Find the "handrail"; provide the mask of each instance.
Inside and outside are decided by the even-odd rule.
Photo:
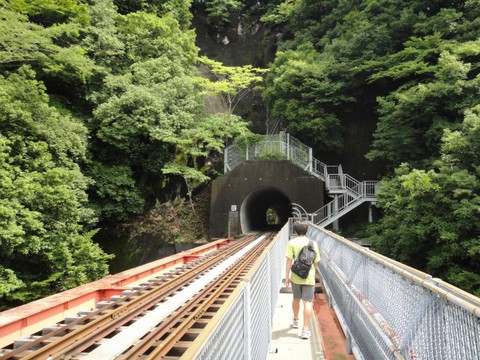
[[[291,203],[292,209],[292,217],[298,219],[303,219],[307,220],[309,219],[309,215],[307,211],[299,204],[295,203]]]
[[[334,310],[347,339],[347,345],[358,359],[379,358],[392,360],[405,359],[447,359],[451,360],[478,359],[480,352],[480,299],[436,278],[376,253],[319,226],[314,225],[309,227],[308,236],[317,242],[321,255],[319,268],[325,291],[328,295],[329,304]]]
[[[224,173],[232,170],[239,165],[248,160],[275,159],[283,159],[292,161],[293,163],[314,174],[320,176],[324,176],[326,165],[315,159],[311,156],[311,148],[303,144],[299,140],[288,134],[282,133],[275,135],[261,135],[260,140],[255,143],[244,147],[234,144],[227,147],[224,153]],[[321,168],[321,173],[311,169],[317,166]]]
[[[327,165],[312,156],[312,149],[289,134],[281,132],[275,135],[261,135],[259,141],[242,148],[235,144],[226,148],[224,158],[225,162],[224,167],[225,173],[248,160],[277,159],[284,159],[292,162],[324,182],[327,192],[335,198],[309,216],[313,223],[325,226],[339,218],[343,213],[350,210],[366,201],[375,201],[379,182],[373,181],[359,181],[348,174],[344,174],[341,165]]]
[[[325,226],[334,221],[338,216],[338,214],[349,208],[354,204],[360,205],[362,203],[366,201],[376,201],[376,194],[378,187],[378,182],[374,181],[361,181],[353,188],[349,188],[341,195],[334,198],[333,200],[311,214],[311,221],[315,224],[322,224]],[[324,222],[328,221],[328,223]]]

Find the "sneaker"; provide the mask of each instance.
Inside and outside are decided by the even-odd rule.
[[[301,334],[301,338],[304,339],[309,339],[311,335],[310,331],[307,329],[303,329]]]
[[[293,319],[293,328],[297,329],[298,327],[299,329],[299,320],[297,319]]]

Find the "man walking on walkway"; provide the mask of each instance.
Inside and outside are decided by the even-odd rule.
[[[290,271],[294,259],[298,258],[301,251],[304,247],[309,245],[309,239],[306,235],[308,228],[308,223],[305,221],[296,221],[293,226],[293,230],[298,236],[287,243],[286,258],[285,281],[285,286],[289,287],[291,282],[293,295],[292,307],[293,313],[293,328],[299,328],[299,320],[300,302],[303,301],[303,326],[301,335],[302,339],[309,339],[310,335],[309,325],[313,309],[312,303],[315,289],[315,276],[318,271],[318,264],[320,257],[317,244],[314,241],[315,258],[308,274],[307,278],[303,278]]]

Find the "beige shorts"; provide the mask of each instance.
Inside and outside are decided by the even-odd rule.
[[[293,295],[294,300],[295,299],[303,299],[301,300],[312,302],[313,300],[314,295],[315,287],[314,285],[301,285],[299,284],[291,283]]]

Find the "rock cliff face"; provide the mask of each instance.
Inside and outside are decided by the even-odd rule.
[[[200,8],[194,8],[194,16],[193,25],[197,34],[196,42],[201,54],[229,66],[251,65],[255,67],[266,68],[274,60],[279,34],[279,28],[266,25],[260,22],[259,17],[247,17],[238,12],[231,14],[229,24],[219,29],[209,24],[205,12]],[[266,130],[267,112],[259,91],[250,93],[238,106],[236,113],[252,123],[252,131],[258,133],[265,134]]]
[[[204,10],[200,7],[193,7],[194,16],[193,25],[197,33],[197,45],[200,49],[200,53],[230,66],[249,65],[266,68],[274,61],[277,47],[282,35],[282,26],[265,25],[258,17],[248,17],[239,12],[233,13],[227,26],[219,28],[209,24]],[[384,164],[368,161],[364,156],[369,150],[376,125],[377,114],[373,110],[372,99],[365,93],[365,99],[358,102],[358,108],[353,112],[342,115],[342,136],[344,140],[344,148],[340,151],[327,151],[318,149],[312,144],[315,156],[328,164],[336,165],[341,164],[346,172],[360,180],[376,179],[382,171]],[[267,129],[273,125],[266,125],[270,121],[268,112],[259,91],[252,93],[244,99],[235,112],[252,123],[252,131],[262,134],[267,133]],[[366,106],[365,102],[369,102]]]
[[[197,45],[200,49],[201,53],[211,58],[222,62],[226,65],[236,66],[243,65],[252,65],[256,67],[268,67],[268,64],[273,61],[275,54],[278,35],[278,29],[261,23],[258,17],[245,17],[241,12],[236,12],[231,15],[229,24],[219,29],[219,28],[209,25],[206,15],[202,9],[194,9],[194,14],[193,25],[197,34]]]

